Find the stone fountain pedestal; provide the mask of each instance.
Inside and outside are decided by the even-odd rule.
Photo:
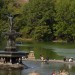
[[[22,58],[23,56],[27,56],[29,53],[28,52],[18,51],[0,51],[0,68],[28,68],[24,63],[23,65]]]
[[[13,21],[13,15],[10,14],[8,15],[7,16],[10,22],[10,27],[9,31],[4,33],[5,36],[6,34],[7,39],[7,43],[5,49],[6,50],[0,51],[0,66],[2,66],[3,69],[3,67],[6,68],[10,68],[8,67],[13,68],[21,68],[26,67],[24,68],[28,67],[22,63],[22,57],[27,55],[30,53],[26,52],[20,51],[17,49],[15,43],[16,45],[15,40],[17,37],[18,36],[20,36],[20,33],[15,31],[13,28],[13,24],[12,19]],[[0,67],[0,68],[1,68],[2,67]]]

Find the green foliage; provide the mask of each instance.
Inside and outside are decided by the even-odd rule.
[[[1,39],[3,34],[1,33],[9,30],[9,22],[7,17],[5,17],[7,16],[3,14],[7,14],[10,13],[13,14],[18,14],[19,12],[17,10],[19,9],[20,12],[21,12],[20,9],[19,8],[21,7],[18,8],[18,7],[15,6],[16,0],[0,0],[0,41]],[[16,19],[16,23],[18,20],[19,19]]]
[[[4,3],[3,4],[3,0],[0,0],[0,10],[2,8]]]
[[[27,31],[31,33],[29,35],[33,36],[31,37],[37,40],[46,40],[51,39],[50,35],[53,35],[53,27],[52,26],[54,22],[54,17],[53,19],[54,15],[54,0],[49,1],[51,0],[38,0],[34,1],[36,0],[31,0],[29,3],[24,6],[23,11],[23,21],[24,21],[26,25],[24,26],[23,24],[23,28],[25,29],[22,30],[26,29],[25,26],[26,28],[26,26],[30,28],[31,27],[30,31]]]
[[[21,35],[25,38],[31,38],[31,34],[30,36],[32,29],[32,27],[27,26],[21,30],[21,33],[24,35]]]
[[[75,29],[74,31],[75,27],[75,8],[74,4],[75,6],[75,1],[74,0],[70,1],[72,0],[59,0],[57,1],[56,2],[56,18],[57,24],[54,25],[55,31],[56,29],[55,35],[61,37],[65,37],[65,38],[69,40],[67,41],[74,41],[75,33]]]
[[[48,26],[36,26],[34,31],[33,34],[33,38],[36,40],[41,41],[45,40],[43,41],[47,40],[46,41],[50,40],[51,30],[51,28],[50,30]]]
[[[16,18],[15,17],[14,23],[14,27],[17,31],[21,31],[23,34],[22,38],[23,37],[28,38],[33,38],[34,40],[41,41],[46,41],[56,39],[54,38],[59,37],[65,40],[74,42],[75,40],[75,0],[31,0],[27,3],[23,4],[24,5],[20,4],[17,0],[0,0],[0,37],[2,34],[2,32],[7,31],[9,27],[9,23],[7,18],[4,14],[10,13],[14,15],[15,14],[21,14],[21,16]]]

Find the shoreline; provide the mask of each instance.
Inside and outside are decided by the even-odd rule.
[[[1,63],[0,61],[0,69],[4,69],[8,68],[9,70],[9,68],[14,69],[18,69],[29,68],[23,63],[24,64],[19,64],[15,63],[17,64],[5,63]],[[56,63],[69,64],[75,65],[75,61],[72,62],[60,60],[46,60],[48,61],[37,59],[22,59],[22,61],[34,61],[38,62],[39,60],[39,62],[50,63]]]
[[[37,59],[21,59],[24,61],[34,61],[45,62],[49,62],[60,63],[72,64],[75,64],[75,61],[72,62],[60,60],[48,60],[48,61]]]

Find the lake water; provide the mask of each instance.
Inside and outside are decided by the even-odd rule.
[[[24,70],[18,69],[5,69],[7,70],[3,69],[5,70],[0,70],[0,75],[29,75],[34,72],[38,73],[40,75],[52,75],[53,72],[60,73],[58,72],[64,70],[70,74],[68,75],[75,75],[75,65],[68,64],[56,63],[51,63],[51,62],[47,64],[43,62],[37,61],[23,61],[24,64],[30,67],[27,69],[22,69]]]
[[[29,43],[24,43],[20,45],[18,45],[20,49],[21,50],[30,51],[34,51],[36,59],[38,58],[39,59],[40,58],[40,54],[41,54],[45,57],[43,58],[49,57],[51,59],[61,59],[62,60],[65,55],[67,58],[73,57],[75,60],[75,44],[70,43],[72,44],[60,43],[48,43],[50,42],[46,43],[42,43],[44,42],[39,43],[37,42],[38,43],[34,42],[33,43],[27,42]],[[75,64],[69,64],[55,63],[51,63],[51,62],[48,64],[42,62],[36,61],[24,61],[22,62],[30,68],[26,69],[22,69],[24,70],[16,69],[18,70],[14,69],[8,69],[4,70],[6,69],[2,70],[1,68],[0,73],[0,75],[29,75],[34,72],[39,73],[39,75],[50,75],[54,72],[58,73],[61,69],[61,72],[63,70],[67,71],[69,74],[70,75],[75,75]]]
[[[41,57],[40,56],[40,54],[44,56],[44,58],[49,57],[51,59],[63,59],[64,56],[68,58],[72,57],[75,58],[75,44],[70,43],[72,44],[68,43],[70,44],[64,43],[52,43],[46,42],[48,43],[44,42],[46,43],[43,42],[41,43],[26,43],[21,46],[20,47],[21,50],[34,51],[36,59],[37,58]]]

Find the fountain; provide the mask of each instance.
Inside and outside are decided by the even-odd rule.
[[[22,57],[27,55],[30,53],[26,52],[25,52],[17,50],[15,41],[16,37],[20,35],[20,33],[15,31],[13,27],[13,20],[14,16],[10,14],[7,15],[7,16],[9,20],[10,24],[10,28],[8,32],[4,32],[4,33],[7,37],[7,43],[6,47],[4,51],[0,51],[0,66],[4,66],[1,68],[5,67],[3,68],[9,68],[7,67],[12,68],[19,68],[28,67],[26,66],[22,63]]]

